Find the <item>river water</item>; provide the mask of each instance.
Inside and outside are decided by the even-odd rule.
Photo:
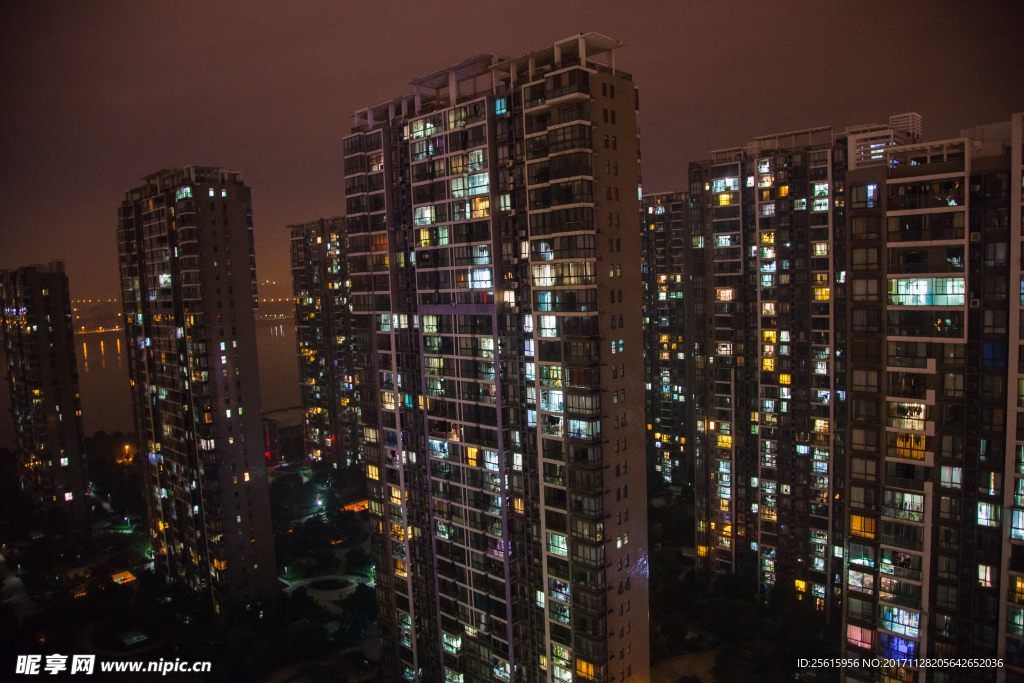
[[[127,363],[123,331],[106,331],[94,333],[75,334],[75,342],[82,404],[84,433],[88,436],[99,430],[129,432],[133,430]],[[256,326],[262,401],[264,411],[299,405],[299,394],[294,325],[292,319],[257,321]],[[13,426],[10,414],[10,395],[5,376],[0,391],[0,447],[10,448],[13,443]],[[7,360],[0,346],[0,365],[6,374]]]

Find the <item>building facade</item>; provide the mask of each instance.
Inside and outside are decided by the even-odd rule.
[[[344,144],[354,357],[354,390],[370,493],[372,535],[386,680],[455,681],[568,681],[647,680],[648,674],[645,492],[642,349],[637,127],[637,95],[630,76],[614,68],[614,53],[622,44],[598,34],[581,34],[512,60],[485,54],[413,80],[413,94],[356,113],[353,131]]]
[[[135,425],[146,454],[145,486],[155,567],[161,576],[188,589],[219,613],[227,608],[243,609],[258,615],[274,604],[277,586],[263,440],[262,414],[253,310],[257,306],[251,195],[237,173],[206,166],[190,166],[178,169],[166,169],[146,177],[143,185],[127,191],[118,213],[118,243],[124,316]]]
[[[959,138],[926,143],[916,142],[886,149],[884,163],[848,174],[848,293],[850,422],[848,436],[844,644],[848,656],[870,653],[899,658],[1004,657],[1004,666],[958,671],[908,667],[885,672],[893,679],[912,681],[1015,681],[1024,679],[1024,484],[1024,430],[1020,327],[1022,142],[1020,113],[1009,122],[964,130]],[[874,680],[872,671],[849,670],[847,680]]]
[[[690,165],[691,224],[695,242],[704,253],[704,281],[697,284],[709,301],[696,365],[704,370],[698,421],[698,567],[709,572],[738,572],[757,576],[757,593],[763,597],[780,581],[788,582],[828,611],[838,604],[842,590],[832,546],[842,536],[841,485],[834,475],[844,458],[845,382],[843,349],[846,343],[845,317],[834,314],[844,306],[842,267],[845,244],[835,238],[845,231],[846,140],[835,136],[831,128],[818,128],[758,138],[743,147],[714,152],[710,160]]]
[[[694,382],[691,295],[693,245],[689,228],[689,198],[686,192],[646,194],[642,202],[640,224],[642,237],[644,289],[644,336],[647,431],[647,467],[667,482],[689,487],[694,481],[693,434],[695,419],[695,401],[690,389]],[[703,276],[703,260],[699,272]]]
[[[39,502],[61,507],[75,524],[87,523],[91,511],[76,356],[74,348],[72,308],[68,280],[62,261],[55,261],[46,266],[36,265],[0,272],[0,324],[7,362],[6,372],[11,399],[11,415],[14,425],[15,448],[23,487],[34,495]]]
[[[300,390],[304,415],[305,456],[312,462],[329,461],[334,467],[351,465],[359,461],[359,441],[356,437],[355,415],[351,401],[353,395],[351,313],[348,297],[348,243],[344,218],[336,217],[289,226]]]

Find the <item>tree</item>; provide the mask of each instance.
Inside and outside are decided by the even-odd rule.
[[[354,546],[346,552],[346,572],[352,574],[359,574],[366,573],[372,565],[372,557],[364,550],[362,546]]]

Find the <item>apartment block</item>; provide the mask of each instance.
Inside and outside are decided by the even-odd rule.
[[[690,207],[688,194],[684,192],[645,194],[642,201],[640,222],[643,250],[644,302],[644,331],[648,468],[669,483],[692,487],[694,477],[693,434],[695,423],[695,401],[691,388],[695,381],[692,312],[690,289],[693,281],[693,246],[689,226]],[[697,273],[703,277],[702,258]]]
[[[73,320],[68,278],[62,261],[53,261],[48,266],[36,265],[0,272],[0,328],[7,362],[6,373],[10,394],[16,452],[23,489],[31,492],[39,502],[61,507],[75,524],[88,522],[90,512],[87,462],[83,442],[82,416],[73,332]]]
[[[484,54],[412,80],[412,94],[356,112],[352,134],[344,139],[349,278],[351,282],[354,396],[370,493],[373,548],[386,681],[575,681],[648,680],[645,463],[638,447],[644,441],[642,296],[636,90],[629,75],[614,68],[619,41],[588,32],[512,59]]]
[[[1015,114],[1011,121],[963,130],[958,138],[888,147],[882,164],[847,174],[848,251],[849,413],[844,567],[844,645],[847,657],[870,653],[897,658],[1003,658],[1005,665],[962,670],[909,667],[884,671],[888,679],[908,681],[1019,681],[1024,677],[1024,456],[1024,378],[1020,346],[1023,335],[1017,289],[1021,283],[1022,114]],[[875,671],[849,670],[847,680],[877,680]]]
[[[710,160],[690,164],[691,232],[704,257],[703,280],[694,284],[708,300],[695,364],[704,374],[697,401],[698,567],[708,577],[719,571],[757,575],[756,591],[763,597],[779,582],[786,582],[824,610],[832,611],[841,598],[840,561],[832,550],[842,537],[842,482],[835,477],[845,459],[845,399],[845,242],[836,238],[845,234],[846,139],[827,127],[756,138],[746,146],[713,152]]]
[[[336,467],[354,464],[359,458],[355,416],[351,402],[353,392],[351,318],[348,297],[348,240],[343,217],[333,217],[289,226],[293,288],[296,310],[295,320],[300,389],[303,413],[303,433],[306,458],[313,462],[326,461]]]
[[[278,592],[263,441],[262,413],[253,310],[257,306],[251,194],[238,173],[204,165],[159,171],[145,178],[143,185],[127,191],[118,212],[117,236],[130,378],[136,429],[146,452],[145,489],[156,572],[190,590],[218,613],[229,608],[246,610],[260,617],[272,605]]]

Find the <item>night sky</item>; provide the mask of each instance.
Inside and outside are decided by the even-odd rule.
[[[352,111],[410,92],[408,80],[485,51],[514,57],[579,32],[598,31],[625,42],[616,65],[632,73],[640,91],[644,190],[684,190],[686,164],[711,150],[743,144],[755,136],[815,126],[886,122],[889,114],[915,110],[923,116],[924,139],[956,136],[961,127],[1009,119],[1010,112],[1024,110],[1024,2],[663,2],[388,2],[3,2],[0,15],[0,269],[61,258],[66,259],[74,298],[117,297],[115,217],[123,192],[157,169],[194,163],[237,169],[253,189],[258,278],[289,282],[287,224],[343,212],[342,138],[350,128]]]

